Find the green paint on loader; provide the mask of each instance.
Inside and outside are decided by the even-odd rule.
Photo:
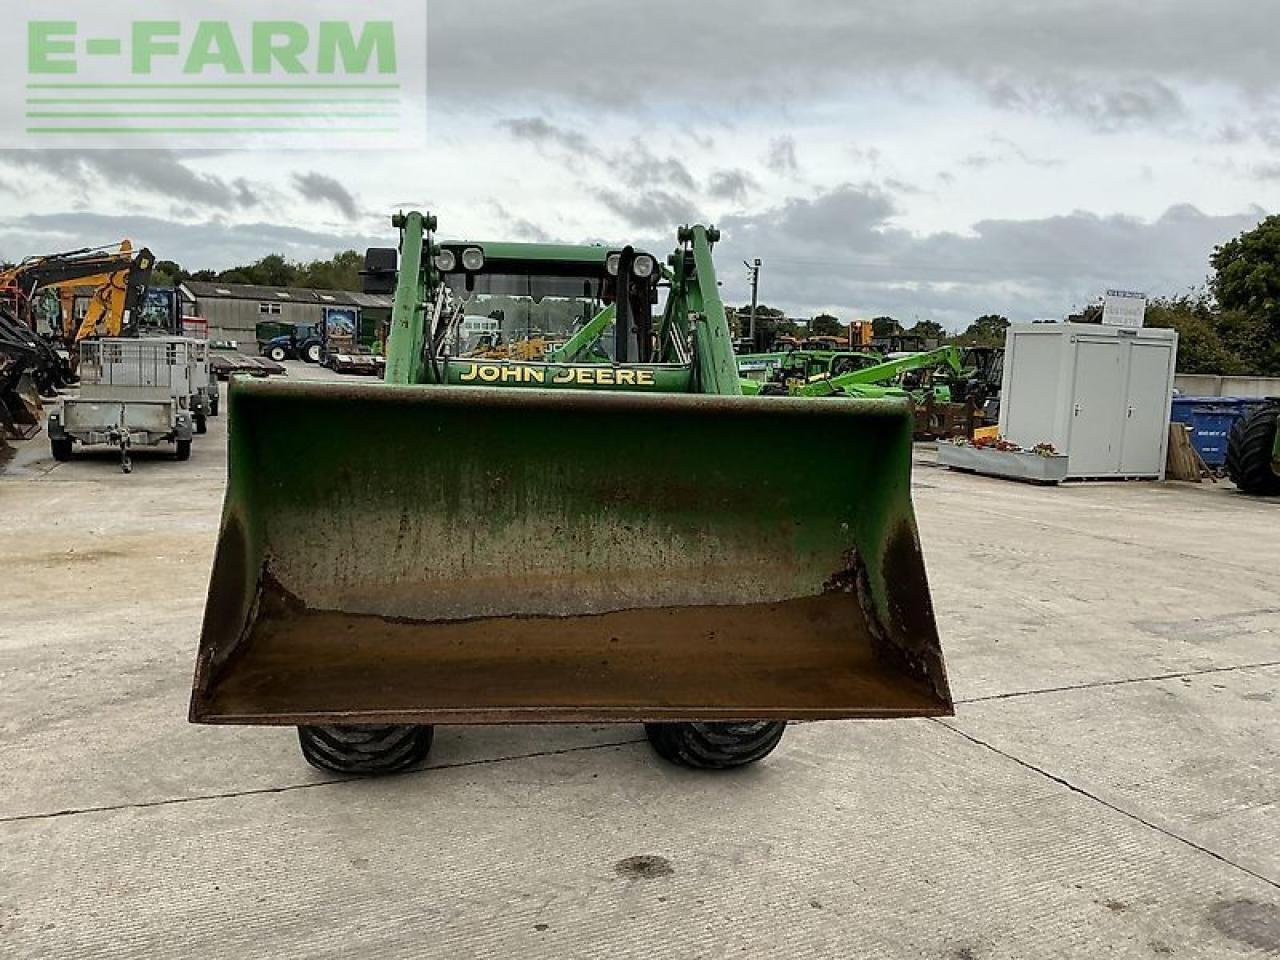
[[[449,276],[429,217],[405,216],[386,385],[235,380],[230,389],[229,485],[196,671],[191,716],[194,722],[300,725],[307,759],[328,769],[386,773],[420,749],[396,731],[438,723],[645,722],[661,755],[689,766],[733,766],[759,759],[777,743],[778,720],[942,716],[952,708],[910,497],[912,416],[903,401],[743,397],[711,259],[714,230],[687,227],[661,275],[672,285],[660,319],[647,314],[658,280],[633,249],[503,260],[501,276]],[[581,364],[492,361],[447,356],[442,317],[466,314],[465,292],[510,285],[509,276],[563,279],[593,282],[618,307],[612,342],[633,361]]]

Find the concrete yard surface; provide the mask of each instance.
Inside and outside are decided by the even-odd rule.
[[[1280,957],[1280,505],[1240,497],[1229,486],[1114,484],[1037,488],[946,472],[921,451],[914,495],[958,712],[954,720],[796,724],[767,762],[726,775],[701,775],[663,765],[635,726],[440,729],[428,770],[368,783],[326,776],[303,763],[293,730],[187,725],[191,674],[225,480],[225,417],[196,443],[189,464],[140,453],[127,477],[108,454],[55,465],[43,436],[19,447],[0,475],[0,784],[0,958],[192,957],[211,958],[923,958]]]

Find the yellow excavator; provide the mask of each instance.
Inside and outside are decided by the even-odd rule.
[[[117,244],[30,258],[7,270],[0,270],[0,302],[7,300],[13,314],[32,329],[36,328],[36,307],[42,295],[52,293],[57,297],[59,318],[54,334],[74,355],[76,346],[87,338],[121,336],[130,313],[137,309],[146,293],[155,261],[150,249],[136,250],[128,239]],[[76,318],[76,303],[87,291],[90,299],[83,318]]]

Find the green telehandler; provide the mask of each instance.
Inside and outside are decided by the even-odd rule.
[[[814,376],[804,377],[793,375],[785,364],[775,374],[775,381],[760,389],[762,394],[815,398],[841,396],[879,399],[889,397],[922,399],[923,390],[916,389],[914,393],[908,385],[892,385],[907,374],[945,369],[954,377],[962,377],[965,373],[962,350],[953,346],[946,346],[931,351],[888,360],[864,355],[848,355],[857,358],[844,369],[834,365]],[[950,400],[948,391],[942,399]]]
[[[396,217],[400,250],[370,250],[365,285],[395,292],[384,384],[233,382],[229,391],[229,482],[198,654],[190,715],[194,723],[296,725],[306,760],[323,769],[364,776],[401,771],[426,757],[435,724],[642,723],[657,754],[678,765],[715,770],[753,763],[774,750],[789,720],[945,716],[953,710],[910,498],[911,415],[903,401],[744,398],[712,261],[716,230],[686,226],[667,261],[635,248],[436,242],[434,218],[413,212]],[[502,317],[504,339],[524,330],[561,345],[539,359],[520,361],[449,356],[457,323],[469,315]]]
[[[1258,496],[1280,496],[1280,400],[1275,400],[1244,418],[1235,425],[1229,438],[1227,457],[1227,468],[1229,477],[1242,493]]]

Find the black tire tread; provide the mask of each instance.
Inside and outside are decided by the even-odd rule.
[[[332,727],[302,726],[297,729],[303,755],[310,764],[322,770],[348,775],[379,776],[402,772],[420,763],[427,757],[433,740],[434,728],[430,726],[396,726]]]
[[[1237,422],[1229,438],[1227,462],[1227,471],[1230,478],[1242,493],[1258,496],[1280,496],[1280,477],[1272,467],[1272,454],[1277,427],[1280,422],[1280,406],[1268,406]]]
[[[710,770],[727,770],[753,764],[767,756],[778,746],[786,727],[786,722],[759,721],[740,723],[653,723],[645,725],[646,734],[655,752],[668,762],[693,769]]]
[[[179,462],[185,462],[190,460],[192,441],[188,439],[180,439],[175,442],[175,459]]]
[[[73,441],[69,438],[60,438],[56,439],[51,439],[51,453],[56,462],[68,462],[74,459],[74,450]]]

